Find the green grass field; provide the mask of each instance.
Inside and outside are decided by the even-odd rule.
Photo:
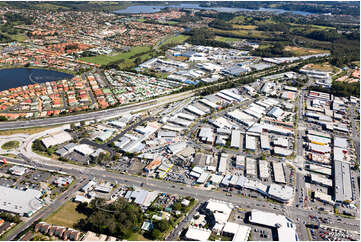
[[[213,28],[211,28],[212,32],[213,30],[217,36],[217,33],[231,34],[236,36],[240,38],[247,37],[259,38],[263,37],[264,38],[271,37],[269,33],[264,31],[253,30],[251,29],[247,30],[243,29],[231,30],[232,31],[221,30]]]
[[[221,36],[217,36],[216,35],[215,40],[225,42],[231,42],[240,41],[241,39],[242,38],[237,38],[225,37]]]
[[[145,238],[142,234],[133,233],[127,240],[130,241],[149,241],[149,240]]]
[[[148,46],[139,46],[131,48],[129,52],[126,52],[118,53],[114,55],[108,55],[110,56],[105,55],[101,55],[93,57],[84,57],[80,58],[80,60],[88,62],[102,65],[106,65],[114,61],[117,61],[123,59],[124,59],[126,63],[127,61],[132,56],[139,53],[144,52],[151,50],[152,49]],[[144,58],[142,57],[141,57],[142,59]]]
[[[6,36],[7,36],[14,41],[22,42],[23,41],[28,39],[28,37],[26,35],[22,34],[10,34],[1,32],[1,34],[2,34]]]
[[[234,24],[232,25],[234,29],[239,29],[250,30],[254,30],[258,27],[255,25],[244,25]]]
[[[61,125],[56,125],[52,126],[42,127],[26,128],[16,129],[8,130],[4,130],[0,131],[0,136],[6,136],[16,134],[29,134],[29,135],[37,133],[50,129],[60,126]]]
[[[190,36],[183,35],[179,35],[177,36],[173,36],[169,38],[160,45],[160,47],[165,45],[168,44],[180,44],[186,41],[189,37]]]
[[[76,223],[81,219],[87,217],[83,214],[81,214],[76,211],[76,207],[78,204],[71,201],[68,201],[61,207],[47,218],[46,218],[45,222],[56,225],[60,226],[64,226],[69,228],[73,228],[75,223]]]
[[[287,46],[286,45],[285,50],[290,52],[297,56],[311,55],[316,54],[324,53],[328,53],[330,52],[326,50],[316,49],[307,48],[292,46]]]
[[[18,142],[20,141],[9,141],[5,143],[1,146],[1,149],[5,150],[9,150],[18,148],[20,143]]]

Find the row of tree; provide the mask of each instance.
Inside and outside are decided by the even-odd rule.
[[[318,91],[332,94],[336,96],[346,97],[353,96],[360,97],[360,82],[349,83],[345,82],[333,82],[331,88],[324,88],[317,86],[312,86],[307,89],[311,90]]]

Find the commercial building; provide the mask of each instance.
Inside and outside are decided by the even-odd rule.
[[[41,141],[43,145],[47,148],[49,148],[49,147],[64,143],[69,141],[72,140],[72,136],[67,132],[66,131],[62,131],[54,134],[50,134],[49,137],[43,138]]]
[[[274,148],[274,154],[282,156],[288,156],[292,155],[293,151],[289,149],[284,148],[276,146]]]
[[[246,135],[246,149],[253,151],[257,150],[256,149],[256,137],[248,135]]]
[[[20,176],[24,175],[27,171],[28,169],[26,167],[16,166],[12,166],[9,170],[9,172],[13,175]]]
[[[206,127],[202,127],[200,130],[198,135],[201,141],[205,143],[211,144],[215,143],[214,142],[215,137],[213,132],[211,128]]]
[[[241,149],[241,135],[239,130],[232,130],[231,137],[231,142],[230,147],[239,149],[240,147]]]
[[[245,159],[246,159],[244,155],[237,155],[236,158],[235,163],[235,167],[238,169],[245,169]]]
[[[197,115],[198,116],[202,116],[206,114],[205,112],[196,107],[192,105],[187,105],[189,106],[185,107],[185,111],[186,110],[192,113]]]
[[[230,118],[248,127],[252,126],[255,122],[253,118],[249,115],[236,109],[236,110],[229,112],[226,115]]]
[[[334,205],[334,201],[333,201],[331,196],[325,193],[319,191],[315,191],[314,193],[314,197],[315,199],[320,201],[323,202],[333,205]]]
[[[351,183],[351,179],[350,166],[348,163],[334,160],[334,197],[336,202],[341,202],[341,203],[347,200],[351,201],[353,200],[353,196]]]
[[[346,138],[336,137],[334,139],[334,147],[338,147],[340,148],[347,149],[348,147],[348,142]]]
[[[286,184],[286,182],[284,170],[284,163],[276,162],[272,162],[273,166],[273,170],[275,182],[277,183]]]
[[[274,214],[274,213],[265,212],[255,209],[253,209],[249,218],[249,222],[274,229],[277,231],[278,241],[299,241],[298,235],[296,231],[296,225],[288,218],[286,216]]]
[[[125,196],[125,200],[126,199],[130,201],[135,201],[133,202],[145,208],[149,207],[154,200],[155,200],[158,195],[158,192],[155,191],[151,192],[144,190],[137,190],[137,189],[134,191],[128,191]]]
[[[293,200],[294,194],[293,187],[284,185],[275,184],[271,184],[268,188],[268,195],[272,198],[281,202],[288,202],[292,200]]]
[[[221,230],[227,222],[232,211],[234,207],[231,203],[227,203],[227,202],[210,199],[210,201],[209,199],[205,208],[207,214],[214,218],[214,223],[213,230],[214,232],[214,228],[221,228],[218,230]],[[219,232],[221,231],[216,231]]]
[[[224,227],[222,233],[224,236],[231,237],[233,242],[244,242],[248,241],[249,235],[251,231],[251,227],[234,223],[232,222],[227,222]]]
[[[332,188],[333,184],[331,179],[326,178],[320,175],[315,174],[311,173],[310,176],[311,182],[319,185]]]
[[[187,240],[196,241],[207,241],[210,236],[212,232],[211,230],[205,229],[193,226],[189,226],[187,231],[185,235],[185,237]]]
[[[3,211],[18,214],[21,216],[30,216],[38,210],[43,206],[43,204],[40,199],[42,195],[41,191],[32,189],[20,190],[3,186],[0,186],[0,211]]]
[[[81,144],[77,146],[74,149],[74,151],[84,156],[88,156],[94,152],[94,149],[90,148],[92,147],[86,144]]]
[[[284,112],[281,108],[277,107],[273,107],[267,114],[267,115],[276,119],[279,119],[284,113]]]
[[[268,166],[268,162],[265,160],[260,160],[258,161],[259,163],[259,175],[260,179],[264,181],[268,179],[270,176],[269,168]]]
[[[218,173],[223,174],[225,174],[227,170],[227,163],[228,155],[225,153],[221,153],[219,156],[219,160],[217,169]]]
[[[288,140],[285,138],[279,137],[273,141],[274,146],[278,146],[280,147],[287,148],[288,146]]]
[[[269,138],[268,135],[261,135],[260,138],[261,149],[264,150],[269,150],[271,149],[270,144]]]
[[[331,176],[332,175],[332,171],[331,168],[321,166],[313,164],[308,164],[310,165],[306,165],[306,169],[310,170],[310,171],[322,174],[327,176]]]
[[[330,145],[331,143],[331,139],[318,136],[309,134],[307,136],[307,140],[311,143],[319,145]]]
[[[248,157],[246,159],[246,173],[247,177],[249,177],[256,178],[257,176],[257,164],[256,160]]]

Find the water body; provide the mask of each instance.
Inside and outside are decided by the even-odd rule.
[[[186,3],[176,4],[162,5],[138,5],[127,7],[129,8],[114,11],[115,13],[124,14],[130,14],[149,13],[153,13],[158,12],[165,8],[169,7],[180,8],[202,9],[211,10],[216,10],[220,12],[227,12],[248,11],[261,11],[272,12],[278,14],[286,13],[287,12],[302,15],[308,15],[313,13],[301,11],[291,11],[280,9],[267,8],[253,9],[238,8],[216,7],[202,7],[198,4]]]
[[[42,83],[50,81],[54,81],[73,78],[73,75],[61,72],[50,70],[41,69],[21,68],[15,68],[11,69],[4,69],[0,70],[0,91],[6,90],[11,88],[15,88],[21,86],[39,83]]]

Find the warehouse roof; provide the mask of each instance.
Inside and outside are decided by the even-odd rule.
[[[238,130],[232,130],[231,135],[231,145],[230,145],[231,147],[240,148],[241,144],[241,140],[240,131]]]
[[[265,160],[259,160],[259,170],[260,178],[268,178],[270,175],[268,166],[268,162]]]
[[[246,159],[246,174],[248,175],[257,176],[257,171],[256,160],[248,157]]]
[[[192,226],[189,226],[187,231],[185,235],[186,238],[190,240],[201,241],[207,241],[211,234],[211,231],[207,229],[200,228],[190,225]]]
[[[246,149],[253,150],[257,149],[256,148],[256,137],[248,135],[246,135]]]
[[[251,227],[234,223],[232,222],[227,222],[224,227],[222,231],[229,234],[233,234],[233,239],[231,240],[235,242],[242,241],[248,241],[248,239],[251,229]]]
[[[293,187],[282,185],[283,186],[276,184],[272,184],[269,186],[268,193],[268,194],[278,200],[285,201],[289,201],[293,199],[294,194]]]
[[[248,220],[252,223],[258,224],[266,226],[275,228],[277,229],[278,239],[280,241],[298,241],[298,235],[296,231],[296,227],[291,220],[286,217],[282,215],[278,215],[273,213],[265,212],[255,209],[251,210],[251,215]]]
[[[53,146],[67,142],[71,140],[72,140],[72,136],[67,132],[66,131],[62,131],[55,134],[50,134],[49,137],[44,138],[41,140],[45,147],[48,148],[52,146]]]
[[[285,184],[286,182],[284,171],[283,163],[275,162],[271,163],[273,164],[273,169],[275,181],[277,183],[281,183]]]
[[[3,186],[0,186],[0,210],[18,214],[23,215],[29,215],[29,216],[42,207],[41,201],[39,200],[42,194],[41,191],[36,190],[32,189],[20,190]]]
[[[345,150],[348,146],[348,142],[346,138],[336,137],[334,139],[334,146],[337,147],[344,148]]]
[[[261,148],[267,150],[271,149],[270,148],[270,143],[268,135],[261,135],[260,137],[261,139],[261,143],[260,141],[261,145]]]
[[[269,116],[273,117],[277,119],[281,116],[282,116],[284,112],[281,108],[277,107],[273,107],[267,114]]]
[[[339,161],[334,161],[335,177],[334,175],[335,183],[335,200],[338,201],[342,202],[346,200],[348,200],[352,201],[352,191],[351,182],[350,165],[347,163]]]
[[[289,149],[284,148],[276,146],[275,148],[274,146],[274,153],[277,155],[285,156],[289,156],[292,155],[293,151]]]
[[[311,180],[317,183],[327,186],[332,187],[332,180],[322,176],[316,174],[312,174],[311,172],[310,177],[311,175]]]

